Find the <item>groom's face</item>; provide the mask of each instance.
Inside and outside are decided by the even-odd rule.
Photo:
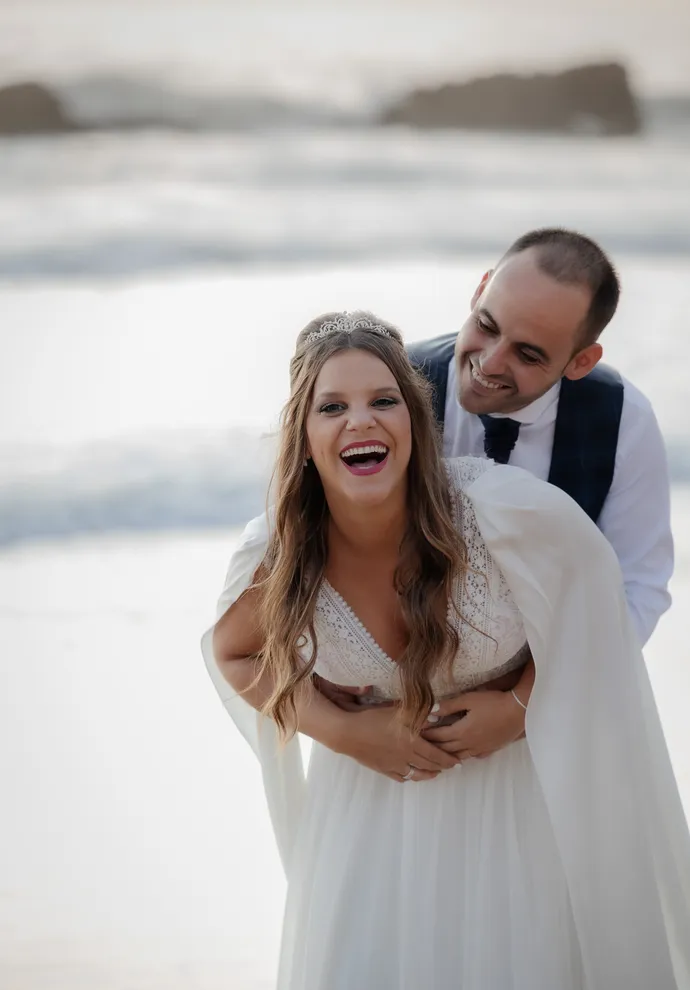
[[[485,276],[473,297],[471,314],[458,335],[455,351],[460,404],[468,411],[474,413],[509,413],[525,407],[545,393],[562,377],[577,378],[587,375],[602,354],[599,343],[581,348],[582,326],[591,303],[591,292],[586,286],[561,284],[538,268],[533,248],[508,258],[496,271]]]

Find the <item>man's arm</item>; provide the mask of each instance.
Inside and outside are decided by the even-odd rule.
[[[613,483],[598,522],[599,527],[615,550],[622,571],[626,595],[632,619],[642,646],[648,641],[660,617],[668,608],[671,601],[667,586],[673,570],[673,543],[670,518],[670,486],[666,453],[660,430],[649,401],[633,386],[626,382],[626,396],[623,407]]]

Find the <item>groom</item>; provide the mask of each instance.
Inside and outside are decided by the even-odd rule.
[[[598,364],[603,352],[598,338],[613,316],[619,299],[619,282],[611,262],[597,244],[576,232],[545,228],[522,235],[508,250],[494,269],[483,276],[472,299],[470,315],[459,332],[410,346],[409,356],[433,384],[435,411],[443,430],[444,456],[484,455],[499,462],[519,466],[567,491],[598,525],[619,557],[630,613],[642,645],[646,643],[670,601],[667,585],[673,569],[669,482],[664,445],[651,405],[638,389],[612,369]],[[429,730],[428,739],[464,756],[486,755],[513,740],[520,713],[509,708],[497,690],[464,695],[441,706],[441,715],[467,710],[469,716],[449,727]],[[323,684],[322,690],[337,703],[347,704],[346,697]],[[528,697],[532,669],[523,674]]]

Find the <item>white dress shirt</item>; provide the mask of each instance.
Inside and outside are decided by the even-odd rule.
[[[615,550],[622,570],[629,607],[642,644],[648,641],[660,617],[672,602],[667,586],[673,570],[673,544],[670,522],[670,487],[666,454],[661,433],[649,400],[631,383],[624,379],[624,396],[613,481],[597,524]],[[532,404],[508,415],[522,425],[509,463],[527,470],[546,481],[549,473],[560,387],[560,382]],[[458,402],[455,362],[450,360],[446,401],[443,453],[445,457],[484,456],[484,429],[478,416],[465,411]]]

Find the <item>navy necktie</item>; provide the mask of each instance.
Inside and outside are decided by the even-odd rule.
[[[479,415],[485,430],[484,443],[484,449],[487,456],[498,463],[504,464],[508,463],[512,451],[517,440],[521,424],[517,421],[504,417],[497,418],[487,415]]]

